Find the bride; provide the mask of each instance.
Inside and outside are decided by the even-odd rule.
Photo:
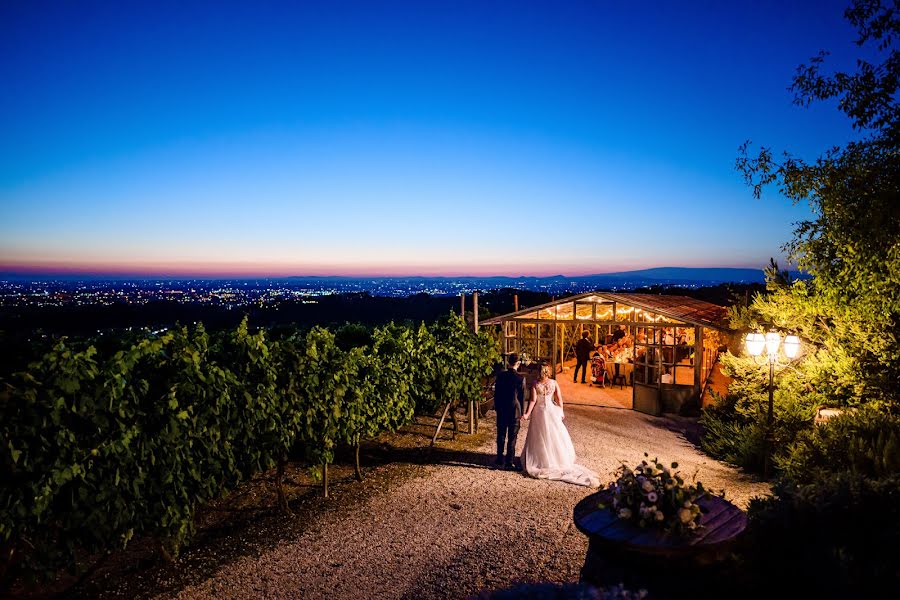
[[[599,480],[596,474],[585,467],[575,464],[576,455],[571,439],[563,421],[565,418],[561,393],[557,382],[551,378],[551,366],[542,363],[540,377],[532,389],[532,401],[522,419],[531,419],[522,453],[522,461],[525,472],[534,478],[553,479],[590,487],[599,487]]]

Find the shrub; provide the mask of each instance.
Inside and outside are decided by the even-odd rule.
[[[704,429],[701,444],[704,451],[713,457],[754,472],[763,471],[768,412],[768,372],[745,357],[739,357],[726,353],[722,358],[724,372],[735,378],[725,397],[718,396],[715,403],[702,411],[701,422]],[[822,403],[821,395],[808,393],[804,389],[805,384],[797,373],[787,370],[776,375],[773,407],[773,456],[775,463],[801,435],[812,427],[816,406]]]
[[[846,412],[820,425],[803,432],[785,454],[778,459],[777,465],[786,477],[797,483],[808,483],[828,473],[846,472],[877,479],[900,472],[900,417],[885,412],[874,407],[865,407],[858,410]]]
[[[783,481],[776,486],[774,496],[752,500],[749,510],[749,522],[745,542],[744,558],[760,594],[771,595],[771,581],[779,581],[779,597],[897,597],[900,592],[900,546],[896,543],[900,536],[900,475],[873,480],[856,474],[829,474],[810,483],[799,485]]]
[[[752,471],[759,471],[763,469],[765,446],[765,428],[763,422],[746,418],[734,411],[731,397],[720,398],[716,404],[703,410],[700,422],[703,427],[703,435],[701,439],[701,446],[704,452],[713,457]]]

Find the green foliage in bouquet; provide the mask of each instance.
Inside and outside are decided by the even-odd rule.
[[[618,478],[607,486],[611,499],[600,506],[614,511],[620,519],[632,522],[641,527],[655,527],[677,534],[684,534],[697,530],[701,517],[701,510],[696,501],[707,492],[700,481],[688,486],[677,471],[678,464],[673,462],[670,467],[666,467],[656,459],[647,460],[649,454],[645,453],[645,459],[633,469],[624,464],[618,469]]]

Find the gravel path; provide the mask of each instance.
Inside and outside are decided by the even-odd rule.
[[[494,445],[489,441],[473,452],[459,452],[456,457],[425,468],[420,475],[368,499],[364,505],[348,513],[326,512],[314,520],[299,535],[258,556],[246,556],[224,566],[208,580],[181,590],[177,598],[347,598],[466,598],[481,590],[509,587],[514,581],[576,581],[587,550],[586,538],[572,526],[572,508],[590,489],[562,483],[529,479],[521,474],[491,469]],[[745,508],[750,497],[768,492],[768,486],[750,479],[698,452],[681,434],[673,430],[673,420],[653,418],[630,410],[567,406],[567,422],[580,462],[598,472],[606,482],[621,461],[636,462],[647,452],[665,462],[679,461],[679,469],[689,480],[693,473],[710,489],[725,489],[728,499]],[[517,440],[520,451],[525,439],[525,425]],[[486,418],[481,425],[494,430],[493,418]]]

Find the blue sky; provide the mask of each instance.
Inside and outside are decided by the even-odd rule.
[[[11,2],[0,5],[0,178],[0,263],[3,267],[227,274],[583,274],[656,266],[763,266],[790,237],[791,225],[809,212],[773,195],[755,201],[733,168],[738,146],[746,139],[809,157],[850,138],[848,123],[830,105],[805,110],[792,105],[788,86],[796,66],[825,47],[835,52],[834,65],[848,67],[853,33],[842,17],[844,2],[655,2],[636,9],[609,2],[207,3]]]

